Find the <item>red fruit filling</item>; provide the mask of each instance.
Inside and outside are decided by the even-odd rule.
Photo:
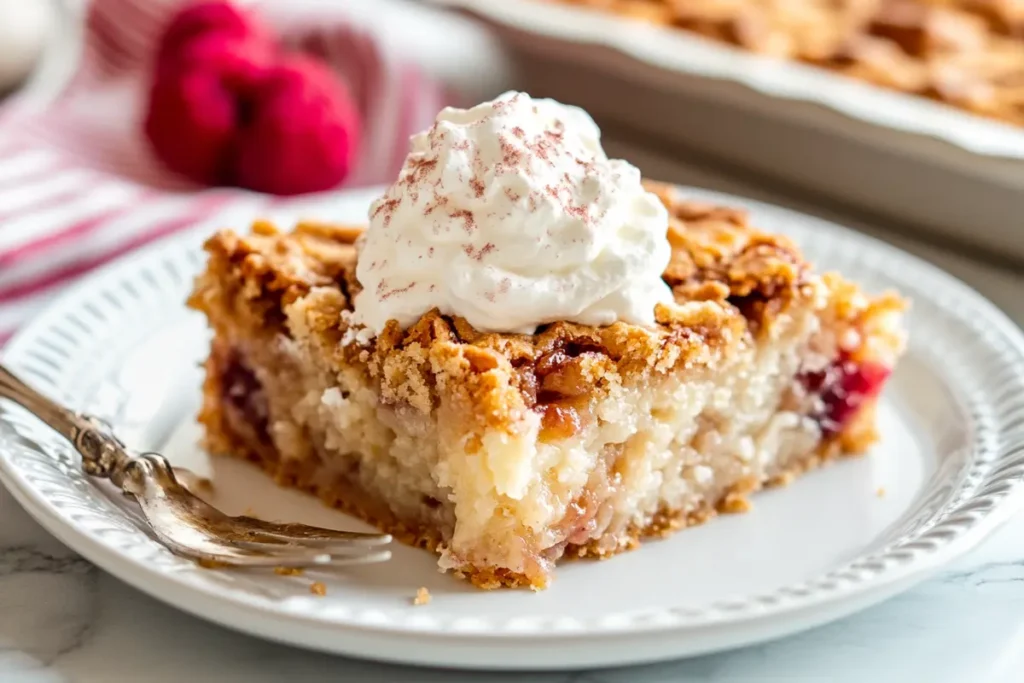
[[[269,410],[263,388],[255,374],[236,353],[227,361],[221,376],[221,389],[225,402],[235,408],[245,421],[253,427],[260,436],[266,437],[268,433]]]
[[[833,435],[841,431],[857,413],[865,402],[877,396],[891,373],[891,368],[877,363],[852,361],[845,352],[823,371],[802,374],[798,379],[809,394],[816,395],[821,399],[818,409],[809,416],[816,420],[825,436]]]
[[[150,106],[145,122],[145,132],[154,150],[168,168],[198,182],[208,184],[231,184],[235,183],[239,131],[245,129],[271,56],[262,44],[232,43],[213,36],[193,40],[181,54],[174,74],[166,73],[154,81],[150,96]]]

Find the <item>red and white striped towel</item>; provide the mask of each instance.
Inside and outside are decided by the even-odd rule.
[[[150,156],[140,129],[149,60],[164,22],[185,0],[95,0],[88,6],[81,63],[67,87],[41,112],[16,101],[0,107],[0,347],[22,323],[72,280],[113,258],[241,202],[276,210],[294,200],[264,196],[239,190],[199,188],[169,173]],[[364,123],[361,157],[346,186],[359,186],[388,181],[402,165],[409,135],[429,125],[435,114],[452,97],[411,63],[383,48],[383,44],[346,20],[344,3],[288,1],[254,3],[289,44],[320,56],[344,78],[362,110]]]

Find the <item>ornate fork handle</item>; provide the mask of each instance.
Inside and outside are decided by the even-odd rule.
[[[381,547],[391,542],[390,535],[349,532],[291,523],[266,522],[246,516],[230,517],[197,497],[178,481],[176,471],[164,457],[156,453],[145,453],[133,458],[107,424],[98,418],[66,409],[31,388],[0,364],[0,398],[12,399],[69,440],[81,455],[83,470],[89,475],[108,479],[138,503],[153,535],[174,553],[215,566],[278,567],[335,567],[384,561],[390,558],[390,552]],[[196,476],[186,470],[179,470],[180,475]]]
[[[70,441],[82,457],[82,466],[86,473],[94,476],[113,479],[120,486],[121,475],[132,459],[128,454],[123,443],[113,435],[109,426],[101,419],[66,409],[33,389],[0,364],[0,398],[9,398],[31,412]]]

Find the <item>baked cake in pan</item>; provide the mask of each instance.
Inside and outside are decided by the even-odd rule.
[[[1024,125],[1024,3],[1014,0],[548,0],[612,12],[628,18],[680,29],[760,54],[810,64],[894,90],[942,101],[967,111],[1016,125]]]

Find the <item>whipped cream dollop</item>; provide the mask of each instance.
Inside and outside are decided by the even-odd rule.
[[[601,145],[599,128],[584,110],[513,91],[469,109],[444,108],[430,129],[415,136],[398,180],[371,206],[356,273],[363,289],[355,301],[354,321],[379,333],[391,318],[405,328],[436,306],[443,314],[461,316],[481,331],[531,333],[541,324],[564,320],[598,327],[618,321],[652,326],[656,303],[673,301],[671,292],[661,276],[670,259],[667,210],[656,196],[642,188],[640,170],[623,160],[608,159]]]

